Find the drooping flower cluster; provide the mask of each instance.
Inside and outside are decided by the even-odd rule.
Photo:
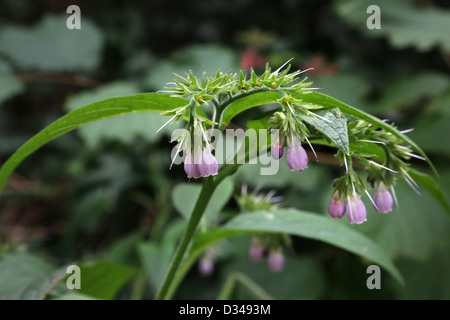
[[[339,195],[339,191],[335,191],[332,197],[332,199],[329,205],[328,210],[330,216],[335,219],[340,219],[346,214],[351,224],[361,224],[367,220],[367,213],[366,208],[361,198],[361,196],[355,193],[352,195],[347,197],[347,205],[343,197]],[[393,199],[391,195],[384,184],[381,181],[376,190],[372,200],[375,210],[380,213],[387,213],[393,210]]]
[[[249,257],[255,263],[263,261],[266,256],[269,269],[274,272],[279,272],[284,269],[285,259],[281,248],[283,245],[289,245],[290,241],[286,234],[261,234],[260,235],[253,237],[249,250]],[[243,185],[241,194],[237,199],[241,211],[249,212],[256,211],[271,212],[276,211],[279,207],[278,203],[283,198],[274,196],[276,192],[273,190],[265,195],[258,194],[257,189],[251,193],[247,193],[247,186]]]
[[[288,148],[286,156],[286,161],[291,171],[302,171],[307,168],[308,162],[308,157],[306,152],[304,148],[302,147],[300,139],[293,135],[286,139]],[[284,151],[284,139],[280,139],[279,134],[273,134],[274,138],[272,139],[274,140],[271,147],[271,156],[277,160],[283,157]]]
[[[268,256],[267,261],[268,266],[271,271],[275,272],[279,272],[284,269],[285,259],[281,247],[276,244],[277,240],[272,236],[265,236],[253,237],[251,245],[249,251],[249,256],[252,261],[256,263],[260,262],[264,259],[266,255]]]
[[[346,214],[351,224],[361,224],[367,220],[367,210],[361,198],[362,194],[366,193],[378,213],[387,213],[392,211],[395,195],[393,186],[396,172],[391,169],[378,164],[369,162],[370,166],[367,169],[369,174],[367,179],[374,185],[375,192],[372,199],[368,191],[369,187],[368,182],[359,174],[355,172],[351,164],[351,158],[339,151],[337,156],[342,159],[346,167],[346,174],[342,177],[335,180],[333,184],[335,188],[333,195],[328,208],[329,215],[335,219],[340,219]],[[387,183],[390,187],[392,194],[388,191]]]
[[[196,179],[217,175],[218,171],[218,161],[212,153],[212,145],[210,144],[210,140],[204,128],[204,121],[201,117],[197,117],[188,123],[187,129],[181,131],[172,141],[177,141],[176,151],[172,161],[172,165],[182,150],[184,156],[184,169],[189,179],[193,178]]]
[[[335,191],[332,197],[332,199],[328,208],[328,211],[331,217],[335,219],[340,219],[346,214],[351,224],[361,224],[367,220],[367,212],[364,204],[362,200],[361,201],[361,196],[355,193],[352,195],[347,197],[347,204],[345,204],[344,198],[340,196],[338,191]]]
[[[283,156],[284,152],[284,144],[287,143],[287,151],[286,158],[287,164],[292,171],[302,171],[308,167],[308,156],[302,145],[302,141],[303,139],[309,142],[307,138],[309,132],[302,120],[297,115],[298,112],[304,112],[312,115],[314,114],[299,104],[300,100],[287,96],[279,100],[282,107],[282,112],[275,112],[273,116],[270,120],[271,124],[272,143],[271,146],[271,156],[277,160]]]

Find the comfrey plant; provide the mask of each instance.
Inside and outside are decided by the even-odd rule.
[[[187,179],[202,181],[202,187],[181,240],[156,296],[157,299],[170,299],[191,266],[200,258],[199,270],[205,275],[213,272],[214,255],[204,251],[219,240],[243,234],[254,235],[249,254],[252,261],[261,261],[267,254],[269,268],[277,272],[284,268],[284,259],[281,249],[286,244],[284,235],[291,234],[323,241],[359,255],[385,268],[401,283],[402,278],[393,264],[377,245],[353,228],[329,218],[292,209],[283,209],[273,203],[272,195],[263,197],[254,194],[250,198],[244,193],[240,196],[241,206],[248,213],[239,215],[211,230],[197,230],[206,208],[216,189],[225,178],[233,174],[239,166],[268,158],[277,164],[285,155],[287,164],[292,171],[306,171],[310,160],[305,149],[311,149],[315,160],[319,160],[312,145],[321,145],[337,149],[336,156],[344,174],[333,182],[334,189],[328,211],[332,218],[338,219],[346,215],[351,224],[361,224],[368,219],[363,197],[367,196],[379,213],[389,213],[397,201],[394,190],[397,180],[403,179],[419,194],[419,185],[425,188],[450,211],[450,207],[436,181],[430,176],[412,169],[408,161],[414,157],[427,162],[437,176],[436,170],[422,150],[401,131],[394,126],[326,95],[319,93],[303,75],[307,70],[290,72],[290,65],[273,70],[267,65],[265,71],[259,76],[252,69],[249,75],[217,72],[214,76],[203,75],[198,79],[191,71],[185,76],[175,75],[175,81],[161,92],[106,99],[73,111],[48,126],[25,143],[0,168],[0,193],[10,174],[26,157],[46,143],[65,133],[88,123],[109,117],[138,112],[157,112],[170,117],[166,124],[173,122],[185,122],[185,128],[174,133],[171,141],[175,143],[172,155],[172,162],[168,167],[183,163]],[[223,157],[222,133],[228,133],[231,120],[245,110],[264,105],[270,105],[269,111],[255,113],[255,117],[247,123],[242,139],[236,146],[233,140],[231,156]]]
[[[278,160],[283,156],[285,143],[287,147],[286,160],[291,171],[302,171],[308,167],[308,157],[302,143],[307,143],[318,161],[316,154],[308,137],[312,137],[316,143],[335,146],[339,149],[336,155],[347,171],[345,175],[334,182],[335,189],[329,207],[329,213],[332,218],[341,218],[346,213],[351,224],[360,224],[366,221],[367,212],[361,197],[366,193],[379,213],[387,213],[391,211],[395,196],[394,187],[398,174],[417,192],[418,185],[408,173],[408,161],[411,157],[426,160],[425,155],[420,150],[416,150],[424,156],[414,154],[412,148],[416,146],[403,136],[392,131],[393,127],[387,125],[377,126],[370,122],[360,119],[348,119],[339,108],[330,107],[308,99],[317,88],[310,88],[311,82],[306,82],[306,77],[299,79],[300,75],[309,70],[290,72],[290,66],[283,70],[284,66],[274,71],[267,65],[264,73],[258,77],[252,69],[248,80],[243,72],[236,74],[224,74],[219,71],[214,77],[203,76],[199,80],[190,72],[184,77],[175,74],[176,80],[162,92],[175,96],[191,99],[185,105],[162,114],[173,116],[164,126],[173,121],[182,120],[185,114],[189,115],[186,130],[171,140],[178,142],[173,162],[180,152],[184,152],[184,167],[188,178],[205,178],[218,173],[218,163],[212,152],[212,147],[206,126],[213,127],[220,124],[221,128],[225,127],[230,106],[233,102],[251,95],[265,92],[280,95],[273,100],[280,106],[272,114],[266,123],[268,131],[272,136],[270,150],[273,159]],[[386,156],[382,159],[376,159],[376,155],[360,150],[359,145],[375,144],[382,147]],[[363,165],[367,173],[365,177],[353,170],[352,159]],[[202,105],[212,109],[212,116],[210,120],[197,112]],[[372,185],[376,189],[373,199],[368,192]],[[350,150],[350,143],[358,146]]]

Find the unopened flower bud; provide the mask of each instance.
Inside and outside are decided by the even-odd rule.
[[[278,160],[279,159],[283,156],[284,150],[284,142],[282,141],[280,141],[280,139],[279,135],[275,135],[277,136],[275,137],[271,147],[271,155],[274,159]]]
[[[283,270],[284,268],[285,261],[283,253],[280,251],[271,251],[268,258],[268,263],[269,269],[273,271],[274,272],[279,272]]]
[[[214,262],[212,259],[205,257],[199,261],[199,271],[202,275],[207,276],[211,275],[213,273],[214,269]]]
[[[378,186],[375,192],[374,197],[374,202],[376,206],[377,211],[380,213],[387,213],[391,211],[392,211],[393,203],[393,199],[391,195],[384,184],[381,182]]]
[[[344,199],[340,198],[338,192],[335,192],[328,208],[328,211],[331,217],[335,219],[340,219],[345,213],[345,204]]]
[[[265,249],[263,245],[261,244],[259,240],[255,240],[253,241],[249,251],[249,255],[251,259],[253,262],[257,262],[261,261],[264,257],[264,253]]]
[[[367,219],[367,215],[365,206],[360,196],[355,194],[353,198],[349,198],[348,201],[346,208],[346,213],[349,220],[351,224],[360,224],[366,221]]]
[[[288,142],[287,161],[288,166],[290,167],[291,171],[295,171],[296,170],[301,171],[307,168],[308,158],[306,152],[302,146],[301,147],[301,142],[298,138],[294,137],[292,137],[290,142]]]

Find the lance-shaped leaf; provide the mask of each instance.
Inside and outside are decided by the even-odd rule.
[[[189,259],[185,262],[189,264],[193,260],[207,247],[220,240],[232,237],[251,234],[264,233],[284,233],[322,241],[356,254],[373,262],[385,268],[399,283],[403,283],[403,278],[393,263],[380,247],[371,240],[354,228],[332,219],[315,214],[308,213],[296,210],[289,210],[281,209],[275,212],[254,212],[241,214],[220,228],[207,232],[201,234],[196,237],[191,250]]]
[[[147,93],[123,97],[111,98],[90,104],[84,107],[75,110],[67,114],[49,125],[27,141],[4,163],[0,170],[0,195],[5,185],[6,181],[15,168],[29,155],[45,144],[62,135],[83,125],[99,120],[115,116],[126,114],[142,112],[164,112],[187,104],[187,100],[171,97],[165,94],[153,93]]]

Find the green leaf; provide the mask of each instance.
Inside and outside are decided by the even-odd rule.
[[[338,100],[318,92],[313,92],[306,94],[291,94],[295,98],[300,99],[304,102],[317,105],[326,108],[338,108],[341,112],[353,117],[363,120],[389,132],[401,139],[412,147],[416,152],[425,157],[429,165],[437,176],[438,175],[434,166],[428,157],[418,145],[408,137],[392,126],[369,114],[348,105]],[[280,98],[279,94],[273,91],[261,91],[248,96],[245,95],[237,97],[225,108],[221,122],[221,128],[225,128],[231,119],[241,112],[253,107],[276,102]]]
[[[436,252],[429,260],[420,262],[408,259],[403,259],[398,262],[398,266],[405,278],[407,286],[400,299],[415,300],[424,300],[428,299],[439,300],[450,300],[450,274],[448,266],[450,265],[450,256],[447,250],[444,252]]]
[[[0,103],[17,94],[21,92],[23,88],[22,84],[19,80],[13,73],[7,64],[0,60]]]
[[[142,263],[144,270],[148,277],[151,286],[155,293],[163,280],[169,266],[173,253],[175,249],[175,243],[173,242],[165,241],[160,244],[159,243],[151,242],[141,243],[138,247],[138,251],[141,263]]]
[[[340,0],[335,2],[335,7],[339,16],[364,33],[368,36],[376,37],[385,36],[392,45],[397,48],[404,48],[409,46],[413,46],[421,51],[429,50],[434,47],[438,46],[445,50],[450,50],[450,40],[447,32],[450,28],[450,12],[441,8],[430,6],[423,8],[414,5],[414,1],[404,0],[379,0],[375,3],[371,0]],[[381,29],[368,29],[366,25],[366,20],[369,16],[366,12],[367,8],[373,4],[379,5],[381,12]]]
[[[148,278],[151,287],[155,293],[163,280],[168,268],[177,244],[179,241],[186,228],[187,221],[181,218],[180,218],[173,221],[166,226],[164,233],[159,242],[153,241],[148,241],[140,243],[137,247],[141,264],[145,273]]]
[[[422,146],[427,152],[432,153],[443,156],[450,156],[450,144],[442,141],[439,137],[444,137],[448,136],[450,119],[450,114],[435,114],[421,117],[414,125],[415,130],[410,133],[411,138]]]
[[[186,219],[189,219],[201,190],[201,185],[189,183],[181,183],[175,187],[172,193],[172,200],[175,207]],[[233,182],[229,179],[227,179],[221,183],[214,192],[206,208],[203,216],[206,220],[208,224],[212,223],[232,196],[233,188]]]
[[[250,129],[256,130],[263,129],[268,129],[271,125],[269,121],[269,120],[273,115],[274,111],[268,111],[261,114],[259,114],[251,120],[250,119],[247,123],[247,128]],[[270,144],[269,138],[268,140],[268,144]]]
[[[67,15],[56,16],[48,15],[36,25],[32,27],[2,26],[0,33],[0,52],[6,56],[16,65],[25,70],[59,71],[74,70],[78,71],[82,70],[87,71],[93,71],[98,65],[103,44],[103,37],[99,29],[94,25],[90,21],[85,15],[82,19],[82,28],[79,30],[69,30],[66,25]]]
[[[129,114],[102,120],[82,127],[79,131],[81,135],[91,148],[97,148],[103,143],[105,139],[112,139],[127,143],[132,143],[137,136],[151,142],[161,138],[166,133],[172,132],[175,128],[174,124],[169,124],[161,130],[159,134],[154,133],[170,118],[157,114],[153,114]],[[140,91],[137,86],[126,82],[117,82],[102,86],[98,89],[91,91],[82,92],[69,98],[66,102],[65,107],[66,111],[73,111],[91,103],[109,98],[136,94]]]
[[[112,98],[97,102],[91,104],[73,111],[62,117],[46,127],[30,139],[17,150],[3,165],[0,170],[0,193],[1,193],[9,176],[16,167],[29,155],[45,144],[58,137],[85,124],[99,120],[111,117],[130,113],[149,112],[160,112],[167,111],[186,104],[186,100],[178,98],[174,98],[164,94],[152,93],[145,93],[131,96]]]
[[[143,240],[146,235],[146,231],[142,230],[136,230],[125,235],[115,240],[115,241],[109,249],[105,257],[106,261],[114,263],[126,264],[130,264],[133,260],[134,255],[136,255],[136,248],[138,244]]]
[[[448,107],[450,104],[450,88],[444,92],[440,95],[435,98],[430,104],[425,111],[426,116],[427,115],[432,115],[436,114],[441,115],[448,117],[450,116],[450,108]]]
[[[342,116],[337,108],[316,112],[321,116],[329,121],[316,117],[307,116],[303,114],[298,115],[301,119],[308,123],[316,129],[321,132],[331,140],[338,148],[342,150],[347,154],[350,152],[349,147],[349,143],[347,126],[347,122],[346,118]]]
[[[443,92],[450,86],[450,82],[448,75],[440,73],[423,72],[415,75],[400,79],[394,80],[387,84],[382,96],[377,102],[377,110],[394,110],[400,107],[413,103],[423,97],[433,97]]]
[[[426,174],[420,172],[413,169],[409,169],[408,172],[412,178],[414,180],[426,189],[433,195],[435,199],[439,201],[441,204],[447,211],[450,215],[450,205],[441,188],[437,181],[432,177]]]
[[[376,144],[372,143],[358,141],[357,143],[349,143],[349,146],[350,150],[356,151],[361,153],[374,155],[376,160],[380,161],[381,162],[385,162],[386,160],[386,153],[383,148]],[[309,141],[313,144],[317,144],[326,146],[335,147],[335,145],[325,139],[314,139]]]
[[[129,282],[135,273],[135,269],[126,266],[115,264],[104,261],[97,261],[92,264],[87,264],[80,266],[81,289],[77,291],[90,297],[101,299],[114,299],[119,290],[128,282]]]
[[[250,278],[243,273],[234,271],[229,273],[227,278],[222,289],[218,296],[217,300],[230,300],[232,295],[235,290],[236,292],[236,287],[242,287],[248,291],[251,295],[253,297],[260,300],[273,300],[273,297],[268,294],[262,287]]]
[[[314,214],[291,210],[277,210],[279,211],[269,213],[265,212],[257,212],[241,214],[227,223],[221,228],[201,234],[196,237],[190,255],[197,256],[203,249],[220,240],[236,236],[259,233],[285,233],[322,241],[356,254],[373,262],[383,267],[390,272],[393,277],[401,283],[403,283],[402,277],[387,255],[374,242],[350,227],[332,219]]]
[[[365,98],[369,92],[370,88],[367,81],[357,71],[352,73],[339,73],[332,75],[321,75],[311,79],[314,83],[314,87],[322,88],[320,92],[333,97],[350,105],[358,106],[358,108],[366,108],[366,100]]]
[[[234,117],[240,113],[250,108],[276,102],[276,100],[280,98],[280,96],[277,92],[271,91],[264,91],[262,92],[250,92],[249,95],[242,95],[238,97],[234,100],[229,103],[224,110],[223,115],[221,121],[221,129],[225,128]]]
[[[249,165],[241,166],[235,174],[235,179],[242,184],[246,184],[254,188],[258,187],[279,189],[286,188],[292,189],[296,192],[312,192],[318,188],[320,188],[322,183],[328,179],[329,179],[321,166],[310,165],[308,169],[301,172],[292,172],[285,161],[279,161],[279,167],[277,173],[274,175],[260,175],[260,171],[263,166],[261,163]],[[258,175],[258,179],[254,178]]]
[[[412,149],[424,157],[425,157],[429,165],[432,169],[436,175],[438,175],[436,170],[434,166],[428,157],[417,144],[404,134],[402,134],[399,130],[392,126],[369,114],[348,105],[340,101],[326,95],[316,92],[311,92],[313,93],[300,95],[301,94],[293,95],[293,96],[300,99],[305,102],[319,105],[323,107],[330,108],[339,108],[341,112],[353,117],[363,120],[378,127],[383,129],[401,139],[406,143],[410,145]]]
[[[300,259],[291,258],[289,254],[286,254],[284,268],[283,272],[277,273],[272,272],[265,263],[260,263],[256,264],[247,258],[237,259],[221,268],[221,274],[246,274],[252,280],[268,293],[275,299],[292,299],[296,300],[315,299],[319,299],[323,293],[325,288],[325,276],[324,271],[320,263],[311,257],[303,254]],[[235,299],[239,299],[242,297],[231,297]]]
[[[11,300],[23,299],[28,300],[43,299],[55,284],[63,278],[65,272],[61,270],[57,270],[39,257],[26,252],[4,253],[0,258],[0,300]]]
[[[172,82],[175,78],[174,73],[184,76],[186,71],[191,70],[199,77],[204,71],[207,76],[212,76],[216,74],[218,68],[224,72],[231,70],[237,71],[238,67],[238,61],[233,51],[225,47],[214,45],[195,45],[182,50],[178,51],[167,60],[159,62],[156,66],[149,71],[146,82],[149,87],[156,89],[162,89],[168,82]]]

